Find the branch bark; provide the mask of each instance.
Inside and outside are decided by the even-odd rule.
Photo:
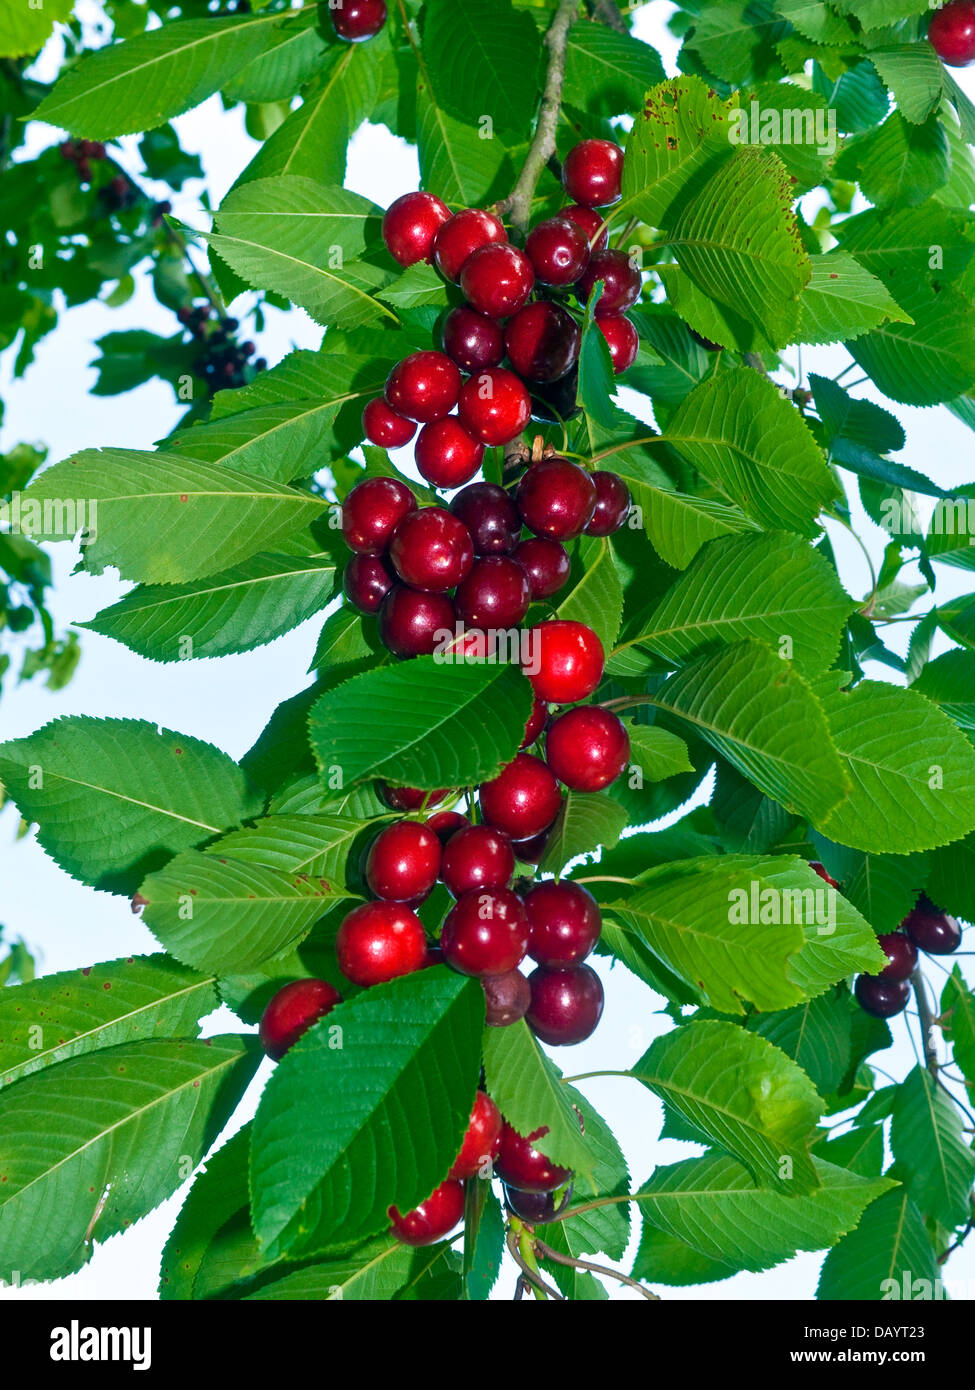
[[[917,967],[910,978],[918,1010],[923,1054],[926,1068],[933,1078],[937,1081],[939,1065],[936,1048],[933,1038],[934,1018],[929,1005],[926,990],[926,985],[922,971]]]
[[[621,33],[628,34],[629,30],[625,21],[614,0],[585,0],[586,6],[592,18],[601,22]]]

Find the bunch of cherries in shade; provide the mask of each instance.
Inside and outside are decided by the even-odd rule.
[[[896,930],[878,937],[878,942],[888,962],[878,974],[861,974],[855,982],[855,995],[861,1007],[872,1016],[887,1018],[902,1012],[906,1006],[910,995],[909,979],[917,965],[919,950],[932,955],[948,955],[957,951],[962,939],[962,930],[957,920],[937,907],[926,895],[922,893],[916,905]]]
[[[549,422],[574,415],[581,328],[566,302],[572,294],[584,308],[597,282],[603,285],[594,315],[606,339],[617,375],[632,365],[638,350],[638,332],[624,311],[635,304],[643,288],[640,271],[623,251],[608,248],[608,231],[598,209],[620,200],[624,151],[610,141],[588,140],[572,148],[564,164],[563,181],[573,202],[556,216],[539,223],[528,235],[523,250],[511,244],[501,220],[488,210],[466,209],[454,214],[431,192],[408,193],[391,204],[383,219],[383,236],[389,252],[404,267],[431,261],[450,284],[458,284],[466,302],[452,308],[442,323],[440,351],[415,351],[391,371],[383,396],[368,403],[363,416],[364,433],[371,443],[384,448],[405,447],[416,435],[415,460],[421,475],[436,487],[455,488],[472,479],[480,468],[485,448],[506,446],[525,429],[533,413]]]

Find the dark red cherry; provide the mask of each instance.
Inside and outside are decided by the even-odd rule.
[[[576,286],[577,295],[583,302],[587,302],[597,282],[603,282],[603,289],[595,310],[596,319],[618,315],[634,305],[639,298],[642,290],[642,278],[639,270],[624,252],[617,250],[605,250],[592,256],[588,266]]]
[[[621,186],[624,158],[624,151],[609,140],[590,139],[581,142],[570,150],[563,164],[563,184],[570,197],[578,203],[588,207],[600,207],[613,204],[621,199]]]
[[[571,204],[562,209],[558,215],[562,219],[567,219],[584,230],[591,252],[599,251],[607,247],[609,232],[602,215],[594,209],[578,204]]]
[[[494,319],[506,318],[515,313],[525,304],[534,286],[535,276],[531,262],[524,252],[506,243],[493,243],[475,251],[466,261],[460,273],[460,286],[468,302],[478,311]]]
[[[975,0],[952,0],[937,11],[932,16],[928,30],[928,38],[943,62],[954,67],[965,67],[975,62]]]
[[[531,537],[518,544],[513,555],[524,567],[528,575],[532,598],[536,600],[550,597],[563,588],[569,577],[571,566],[568,552],[560,542],[544,537]]]
[[[604,650],[598,635],[586,625],[572,620],[552,620],[538,624],[530,630],[529,657],[523,668],[538,698],[553,704],[572,704],[588,698],[601,682],[604,665]]]
[[[538,964],[565,971],[580,964],[592,951],[601,933],[601,915],[595,899],[583,886],[564,879],[558,882],[547,880],[533,887],[524,899],[530,925],[529,954]]]
[[[958,949],[962,939],[962,931],[956,919],[940,909],[923,893],[917,903],[902,925],[918,948],[928,954],[942,955],[952,953]]]
[[[562,541],[577,537],[591,522],[597,502],[596,488],[591,476],[586,470],[564,458],[552,457],[530,465],[519,483],[516,501],[525,525],[536,534]]]
[[[537,740],[545,726],[548,716],[548,708],[546,703],[535,698],[533,702],[531,713],[525,727],[525,735],[519,748],[527,748]]]
[[[631,497],[628,487],[618,475],[604,471],[595,471],[590,475],[596,489],[596,506],[591,520],[586,528],[586,534],[602,537],[615,533],[624,525],[631,509]]]
[[[441,869],[441,877],[449,892],[456,898],[478,890],[494,890],[508,888],[513,873],[515,861],[510,842],[503,833],[487,825],[468,825],[452,836],[445,847]]]
[[[394,1205],[390,1207],[388,1214],[392,1222],[392,1231],[403,1243],[413,1246],[425,1246],[437,1243],[449,1234],[463,1218],[465,1201],[464,1184],[456,1179],[447,1179],[418,1207],[403,1216]]]
[[[389,449],[403,447],[411,441],[416,431],[416,424],[391,408],[383,398],[376,398],[367,404],[363,412],[362,421],[363,433],[370,442],[378,447]]]
[[[503,974],[516,968],[526,956],[529,932],[527,917],[521,899],[508,889],[470,891],[459,898],[445,920],[441,935],[441,944],[447,964],[460,973],[477,977]]]
[[[630,739],[626,727],[614,713],[601,707],[585,705],[571,709],[553,721],[546,739],[546,761],[558,780],[571,790],[583,792],[598,792],[609,786],[622,774],[630,759]]]
[[[537,301],[524,307],[508,322],[505,332],[505,345],[509,359],[520,376],[534,382],[552,382],[561,378],[573,367],[578,358],[581,341],[581,330],[570,314],[559,305],[545,301]]]
[[[557,1200],[552,1192],[542,1193],[525,1192],[511,1186],[504,1186],[504,1196],[507,1209],[520,1219],[533,1226],[550,1223],[559,1217],[567,1209],[574,1187],[570,1184]]]
[[[443,592],[460,584],[470,571],[474,560],[473,545],[467,528],[452,513],[441,507],[425,507],[407,515],[393,533],[389,551],[391,561],[398,575],[411,587],[434,592]]]
[[[917,947],[910,937],[899,931],[896,931],[878,936],[878,943],[887,958],[887,965],[875,976],[886,981],[900,981],[908,979],[916,967],[918,958]]]
[[[430,816],[425,823],[437,836],[443,848],[449,840],[459,831],[470,825],[468,817],[456,811],[443,811]]]
[[[447,633],[453,633],[456,623],[456,615],[452,601],[444,594],[420,591],[403,584],[395,584],[379,610],[379,633],[381,641],[393,655],[404,658],[432,654]]]
[[[526,840],[548,829],[555,820],[561,806],[561,796],[556,779],[544,762],[528,753],[519,753],[497,777],[481,785],[479,789],[480,804],[485,821],[501,830],[514,840]]]
[[[384,828],[372,843],[366,860],[365,876],[368,887],[377,898],[402,902],[426,899],[439,878],[442,853],[440,842],[435,832],[427,825],[407,820]]]
[[[631,367],[635,361],[638,353],[639,339],[636,327],[630,319],[621,314],[610,314],[601,317],[597,315],[596,321],[608,345],[615,375],[621,375]]]
[[[394,201],[383,216],[382,233],[385,244],[391,255],[404,267],[426,260],[432,260],[434,242],[438,229],[451,218],[451,212],[440,199],[427,192],[411,192]]]
[[[537,865],[541,863],[548,845],[551,831],[546,830],[523,841],[513,841],[513,849],[518,861],[527,864]]]
[[[512,628],[520,624],[527,612],[531,598],[528,577],[523,567],[512,556],[498,555],[475,560],[470,572],[456,590],[455,607],[457,614],[466,625],[473,628],[496,629]]]
[[[910,996],[910,985],[905,981],[888,981],[875,976],[861,974],[856,980],[854,990],[857,1001],[867,1014],[880,1018],[889,1018],[903,1011]]]
[[[340,38],[346,41],[355,43],[370,39],[381,31],[387,21],[387,8],[385,0],[340,0],[339,4],[328,8],[336,34]]]
[[[395,577],[385,557],[380,555],[354,554],[346,566],[343,579],[344,594],[361,613],[375,614],[396,582]]]
[[[300,1037],[316,1022],[343,1000],[339,992],[327,981],[312,978],[295,980],[277,991],[266,1007],[260,1021],[259,1034],[264,1051],[274,1060],[279,1060]]]
[[[533,1143],[545,1137],[549,1132],[549,1128],[544,1126],[534,1130],[524,1138],[506,1121],[502,1126],[500,1149],[495,1164],[495,1172],[506,1185],[513,1186],[524,1192],[544,1193],[552,1191],[561,1186],[572,1176],[571,1170],[559,1166],[544,1154],[533,1147]]]
[[[424,808],[429,809],[441,803],[452,793],[447,789],[427,790],[405,787],[395,787],[381,781],[378,785],[379,795],[393,809],[407,812],[416,811]]]
[[[479,209],[465,209],[455,215],[438,230],[434,244],[434,262],[447,280],[456,282],[465,263],[474,252],[490,244],[507,242],[507,235],[501,222],[490,213]]]
[[[597,974],[587,964],[568,970],[558,970],[540,966],[528,977],[533,1000],[525,1017],[529,1027],[543,1042],[556,1046],[576,1045],[590,1037],[598,1025],[603,1011],[604,999],[602,984]]]
[[[818,861],[809,861],[809,867],[815,871],[826,883],[836,890],[840,890],[840,883],[830,876],[822,863]]]
[[[521,534],[521,518],[509,494],[499,486],[479,481],[464,488],[451,499],[450,510],[467,528],[471,535],[476,556],[507,554],[514,550]]]
[[[572,420],[581,414],[581,406],[577,403],[578,392],[579,370],[577,364],[561,378],[551,383],[534,382],[531,386],[531,403],[533,417],[544,422],[562,424]]]
[[[442,332],[443,351],[465,372],[475,373],[500,364],[504,355],[504,339],[501,325],[466,305],[462,305],[451,310],[444,321]]]
[[[555,217],[539,223],[528,235],[525,245],[525,251],[532,263],[537,281],[545,285],[561,287],[573,284],[583,273],[590,257],[589,236],[576,222],[565,217]]]
[[[395,478],[375,477],[366,479],[352,487],[342,505],[342,531],[346,542],[352,550],[362,554],[380,554],[387,548],[393,533],[401,519],[417,507],[416,497],[406,484]]]
[[[452,490],[468,482],[480,469],[484,454],[484,445],[471,436],[455,416],[447,416],[425,425],[421,431],[415,447],[415,461],[420,474],[435,487]]]
[[[379,984],[420,969],[424,964],[427,943],[423,924],[413,911],[402,903],[381,900],[362,904],[354,909],[344,918],[336,937],[336,951],[339,967],[346,978],[363,987]]]
[[[386,382],[385,397],[388,404],[401,414],[412,420],[425,423],[437,420],[449,414],[457,403],[461,388],[462,378],[457,365],[443,353],[431,351],[418,351],[409,355],[393,368]]]
[[[486,445],[497,447],[511,442],[527,425],[531,416],[531,400],[523,382],[513,373],[501,368],[493,368],[470,377],[461,389],[458,408],[460,420],[469,433]]]
[[[519,970],[513,970],[500,975],[484,977],[480,980],[485,996],[487,1026],[496,1027],[510,1026],[523,1018],[530,1004],[531,994],[527,979]]]
[[[501,1114],[493,1100],[484,1091],[477,1091],[469,1125],[460,1151],[449,1173],[449,1177],[455,1179],[472,1179],[482,1175],[490,1178],[492,1165],[500,1148],[500,1138],[503,1121]]]

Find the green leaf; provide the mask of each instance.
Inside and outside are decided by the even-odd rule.
[[[595,319],[595,311],[603,288],[597,284],[586,305],[578,364],[578,401],[589,417],[605,430],[612,431],[618,424],[618,415],[611,399],[616,390],[614,369],[607,342]]]
[[[308,476],[319,469],[323,454],[332,456],[334,448],[330,435],[338,411],[336,402],[316,399],[283,402],[233,414],[176,433],[163,441],[161,447],[184,458],[215,464],[281,483]]]
[[[679,455],[699,470],[731,501],[766,528],[791,530],[808,537],[817,535],[816,515],[837,496],[837,487],[822,454],[798,412],[763,375],[747,368],[714,376],[693,390],[672,418],[666,438]]]
[[[916,1066],[898,1087],[894,1101],[891,1134],[891,1145],[898,1174],[922,1215],[934,1219],[943,1227],[951,1228],[965,1224],[971,1212],[971,1193],[975,1172],[975,1155],[964,1133],[962,1115],[949,1095],[923,1067]]]
[[[623,1258],[629,1239],[631,1222],[628,1203],[617,1203],[595,1208],[578,1216],[541,1228],[540,1235],[546,1243],[575,1256],[601,1253],[614,1262]],[[630,1180],[626,1161],[615,1137],[604,1119],[578,1092],[572,1089],[573,1103],[581,1114],[586,1141],[594,1156],[593,1179],[595,1188],[602,1196],[622,1196],[630,1191]],[[553,1238],[558,1233],[564,1237],[563,1245]]]
[[[312,746],[322,769],[340,768],[345,787],[367,778],[381,777],[395,784],[429,789],[467,785],[492,778],[516,754],[530,711],[531,689],[519,669],[507,665],[448,663],[429,656],[358,675],[322,697],[312,710],[309,723]]]
[[[416,1250],[384,1234],[353,1251],[322,1263],[312,1264],[265,1283],[253,1292],[242,1295],[247,1301],[384,1301],[392,1299],[408,1281],[414,1267],[425,1264],[433,1255],[429,1249]]]
[[[950,147],[944,127],[935,115],[922,124],[910,123],[895,109],[878,128],[856,137],[848,144],[836,164],[836,172],[842,177],[857,178],[865,197],[880,208],[917,207],[947,182],[951,167]]]
[[[975,1093],[975,995],[968,988],[957,963],[943,986],[940,1004],[940,1025],[945,1038],[952,1044],[952,1060],[967,1082],[969,1094]]]
[[[0,778],[25,820],[39,822],[38,841],[64,870],[92,886],[131,894],[144,874],[181,850],[197,845],[257,813],[261,803],[235,762],[208,743],[142,721],[94,719],[85,715],[55,720],[30,737],[0,745]]]
[[[808,344],[824,344],[855,339],[885,320],[908,322],[910,317],[894,300],[885,285],[868,271],[849,252],[833,251],[829,255],[811,256],[812,276],[801,298],[801,309],[796,341]]]
[[[849,1069],[851,1052],[852,1026],[850,1001],[845,992],[831,991],[790,1009],[770,1014],[751,1015],[746,1023],[749,1029],[761,1035],[795,1061],[810,1078],[820,1094],[827,1095],[837,1090]]]
[[[699,78],[692,75],[666,81],[648,91],[627,140],[622,183],[623,200],[614,211],[623,218],[636,217],[652,226],[672,228],[686,202],[716,168],[732,156],[728,133],[728,105]]]
[[[627,813],[625,808],[608,796],[600,793],[581,793],[569,791],[564,798],[560,812],[547,838],[543,857],[539,865],[540,871],[559,875],[567,863],[578,855],[601,847],[610,848],[616,845],[627,822]]]
[[[828,378],[809,373],[809,383],[822,424],[831,445],[841,438],[881,454],[900,451],[907,441],[904,428],[896,417],[871,401],[854,398],[843,388]]]
[[[648,780],[659,781],[683,772],[693,772],[686,743],[668,730],[658,726],[630,723],[628,729],[631,745],[631,766],[636,766]]]
[[[438,104],[467,125],[476,126],[486,114],[499,132],[527,132],[533,104],[525,99],[525,89],[533,89],[541,48],[538,32],[529,14],[516,10],[509,0],[467,0],[460,6],[451,0],[427,0],[423,29],[423,52]],[[520,74],[518,83],[509,81],[512,70]]]
[[[816,1296],[818,1300],[835,1301],[864,1300],[880,1301],[891,1298],[932,1297],[939,1270],[933,1249],[922,1220],[906,1189],[900,1188],[882,1196],[867,1210],[857,1226],[827,1256],[822,1268]]]
[[[16,58],[38,54],[52,33],[56,24],[67,22],[74,6],[74,0],[52,0],[41,8],[13,5],[5,8],[3,31],[0,41],[0,56]]]
[[[79,529],[88,531],[83,551],[84,567],[97,575],[115,565],[124,578],[150,583],[182,583],[224,571],[305,528],[328,508],[323,500],[260,478],[168,454],[121,450],[86,450],[42,472],[22,498],[26,531],[42,540],[70,540]]]
[[[646,487],[640,498],[647,535],[661,559],[676,569],[684,569],[707,541],[724,536],[757,530],[757,525],[735,506],[730,506],[706,498]]]
[[[290,1246],[309,1251],[339,1242],[345,1244],[385,1229],[390,1204],[405,1212],[416,1206],[443,1180],[461,1145],[477,1086],[483,995],[477,983],[436,967],[371,989],[337,1008],[304,1036],[279,1064],[264,1093],[254,1123],[251,1157],[253,1228],[270,1255]],[[294,1144],[295,1124],[301,1128],[302,1144]]]
[[[314,75],[330,51],[330,47],[316,23],[317,12],[310,7],[288,15],[272,34],[267,49],[220,86],[224,102],[241,102],[257,105],[291,101],[297,89]]]
[[[74,1057],[17,1083],[6,1091],[0,1118],[0,1236],[6,1260],[26,1277],[51,1280],[81,1268],[92,1255],[95,1244],[128,1227],[172,1193],[215,1141],[254,1074],[262,1055],[256,1039],[228,1035],[201,1040],[148,1039]]]
[[[577,22],[569,32],[567,47],[563,98],[568,105],[591,114],[609,117],[629,113],[642,105],[647,88],[665,81],[665,73],[659,56],[654,48],[628,34],[619,32],[603,24]]]
[[[606,652],[610,652],[618,634],[623,612],[623,588],[610,543],[606,538],[582,537],[578,544],[572,578],[574,582],[557,609],[557,618],[574,620],[587,624],[597,633]]]
[[[884,393],[893,400],[924,407],[948,401],[968,391],[975,382],[975,306],[949,284],[933,290],[922,280],[909,280],[897,288],[901,305],[914,321],[910,324],[889,322],[857,338],[850,346],[851,354]]]
[[[870,60],[893,95],[904,118],[914,124],[923,124],[940,106],[945,91],[945,69],[932,45],[926,40],[921,42],[870,48]]]
[[[228,1220],[249,1204],[248,1163],[250,1128],[248,1123],[211,1156],[194,1181],[180,1211],[163,1251],[160,1270],[159,1295],[162,1301],[193,1299],[196,1278],[216,1235]]]
[[[181,967],[163,954],[110,961],[86,969],[61,972],[0,991],[0,1088],[76,1055],[149,1037],[196,1037],[200,1020],[219,1006],[213,980]]]
[[[499,1200],[488,1182],[468,1183],[467,1193],[468,1217],[465,1223],[464,1269],[464,1298],[469,1301],[487,1301],[497,1280],[504,1252],[504,1214]]]
[[[451,205],[465,207],[482,206],[507,195],[517,177],[512,150],[506,141],[512,139],[496,133],[493,139],[481,138],[481,127],[460,122],[440,107],[430,94],[429,84],[421,80],[417,93],[418,119],[417,143],[422,187],[433,189]],[[519,160],[523,155],[524,147],[515,142]]]
[[[445,283],[433,266],[421,262],[410,267],[379,294],[380,298],[389,304],[408,308],[423,305],[434,305],[440,308],[447,308],[447,292]]]
[[[975,519],[975,500],[970,485],[967,491],[954,490],[950,496],[944,497],[935,505],[925,542],[926,551],[932,560],[967,570],[975,568],[975,529],[971,524]]]

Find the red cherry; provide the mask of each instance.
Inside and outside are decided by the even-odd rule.
[[[438,230],[434,244],[434,262],[447,280],[456,282],[465,263],[474,252],[490,244],[507,242],[507,235],[501,222],[494,215],[479,209],[465,209],[455,215]]]
[[[836,890],[840,890],[840,883],[829,875],[823,864],[818,861],[809,861],[809,867],[815,871],[823,880]]]
[[[474,373],[500,364],[504,355],[504,340],[502,327],[492,319],[463,304],[451,310],[444,321],[442,332],[443,349],[462,370]]]
[[[570,196],[578,203],[591,208],[611,205],[620,200],[624,153],[620,147],[607,140],[592,139],[583,141],[570,150],[563,164],[563,185]]]
[[[578,360],[581,341],[581,330],[570,314],[561,306],[545,301],[538,301],[524,307],[508,322],[505,332],[505,345],[509,359],[520,376],[532,381],[552,382],[564,376]]]
[[[446,963],[460,973],[476,977],[503,974],[518,967],[527,952],[529,930],[527,917],[521,899],[509,889],[474,890],[459,898],[445,920],[441,935],[441,942]]]
[[[407,515],[394,532],[390,545],[390,559],[397,573],[411,587],[440,593],[457,586],[470,572],[474,558],[472,541],[466,528],[452,513],[441,507],[425,507]]]
[[[448,1174],[451,1179],[472,1179],[480,1176],[485,1168],[490,1168],[500,1149],[500,1140],[503,1121],[501,1114],[493,1100],[484,1091],[477,1091],[469,1125],[460,1151]]]
[[[462,381],[460,371],[454,362],[444,354],[432,351],[418,351],[409,355],[394,367],[386,381],[385,394],[386,402],[401,414],[419,422],[430,422],[448,415],[457,403]]]
[[[881,1018],[889,1018],[903,1011],[910,996],[910,985],[905,981],[888,981],[875,976],[861,974],[856,980],[854,990],[857,1001],[867,1014]]]
[[[537,698],[533,700],[532,710],[526,725],[524,738],[519,748],[523,749],[534,743],[540,735],[545,726],[548,716],[548,706]]]
[[[608,245],[609,231],[601,214],[591,208],[578,204],[565,206],[558,214],[559,218],[571,221],[585,232],[591,252],[600,251]]]
[[[597,536],[607,536],[616,532],[624,525],[631,509],[631,496],[628,488],[621,478],[612,472],[596,471],[590,475],[596,489],[596,506],[592,519],[586,528],[586,534]]]
[[[975,3],[971,0],[952,0],[933,15],[928,28],[928,37],[942,61],[950,66],[963,67],[975,63]]]
[[[515,438],[527,425],[531,416],[531,401],[525,386],[515,374],[502,368],[493,368],[470,377],[461,389],[458,409],[461,422],[471,435],[485,444],[494,447],[505,445]]]
[[[539,1193],[549,1192],[563,1185],[572,1175],[570,1170],[556,1165],[551,1159],[533,1147],[533,1142],[543,1138],[549,1133],[549,1127],[542,1126],[523,1138],[506,1120],[502,1127],[500,1149],[494,1166],[496,1175],[500,1177],[504,1183],[517,1188],[521,1191]]]
[[[526,840],[547,830],[555,820],[561,805],[561,796],[556,779],[546,764],[531,754],[519,753],[511,763],[495,778],[481,785],[479,789],[480,804],[485,821],[501,830],[515,840]]]
[[[342,505],[342,531],[346,542],[352,550],[362,554],[381,554],[387,547],[393,532],[402,518],[417,507],[415,496],[406,484],[395,478],[375,477],[366,479],[352,487]]]
[[[274,1060],[279,1060],[300,1037],[316,1022],[342,1001],[341,995],[329,982],[319,979],[298,979],[286,985],[275,993],[264,1010],[259,1027],[260,1040],[265,1052]]]
[[[535,601],[551,596],[563,588],[569,577],[571,566],[568,552],[560,542],[544,537],[532,537],[520,543],[515,550],[514,556],[523,566],[528,574],[532,597]]]
[[[493,318],[505,318],[517,312],[526,302],[534,286],[535,276],[531,262],[523,252],[507,243],[496,243],[482,247],[468,258],[460,272],[460,286],[467,300],[476,310]]]
[[[928,954],[942,955],[952,953],[958,949],[962,939],[962,931],[956,919],[940,909],[923,893],[917,903],[902,925],[918,948]]]
[[[621,375],[631,367],[636,359],[639,346],[639,339],[636,327],[625,315],[610,314],[603,316],[597,315],[596,321],[608,345],[615,375]]]
[[[513,873],[515,861],[510,842],[503,833],[487,825],[468,825],[456,833],[448,842],[444,850],[441,877],[449,892],[457,899],[468,893],[508,888]]]
[[[574,221],[564,217],[555,217],[539,223],[528,235],[525,245],[525,251],[531,261],[538,281],[547,285],[561,287],[573,284],[584,271],[590,256],[589,238],[585,231]]]
[[[403,1243],[413,1246],[425,1246],[437,1243],[450,1233],[464,1217],[465,1192],[462,1182],[448,1178],[422,1203],[412,1211],[402,1215],[395,1206],[390,1206],[388,1214],[392,1222],[392,1230]]]
[[[564,879],[558,882],[548,880],[533,887],[524,899],[530,925],[529,955],[540,965],[563,970],[579,965],[590,954],[599,938],[601,930],[601,915],[596,901],[590,893],[580,885]]]
[[[453,811],[439,812],[428,818],[426,824],[437,836],[442,847],[460,830],[470,825],[469,819],[463,814]]]
[[[521,518],[509,494],[497,485],[481,482],[465,487],[450,501],[450,510],[467,528],[471,535],[476,557],[509,553],[517,546],[522,528]]]
[[[420,474],[436,488],[454,489],[469,481],[481,467],[485,446],[471,437],[455,416],[447,416],[436,421],[426,424],[421,431],[415,447],[415,461]]]
[[[452,601],[443,594],[418,591],[405,585],[396,584],[384,600],[379,613],[379,637],[390,652],[399,657],[406,658],[434,653],[445,633],[455,630],[456,616]]]
[[[642,278],[639,270],[624,252],[617,250],[605,250],[593,255],[585,272],[577,283],[576,292],[581,301],[587,302],[597,282],[603,282],[603,289],[595,310],[595,319],[618,315],[635,304],[639,298],[642,290]]]
[[[900,981],[907,980],[917,966],[918,956],[917,947],[910,937],[899,931],[895,931],[878,936],[878,943],[887,958],[887,965],[874,977],[887,981]]]
[[[520,1219],[531,1225],[549,1224],[560,1216],[567,1208],[574,1188],[570,1183],[557,1202],[553,1193],[529,1193],[510,1186],[504,1186],[504,1196],[507,1209]]]
[[[587,964],[568,970],[560,970],[539,966],[529,977],[532,1001],[525,1018],[533,1033],[544,1042],[556,1046],[576,1045],[591,1036],[600,1021],[604,1004],[603,988],[598,975]]]
[[[505,629],[514,627],[521,623],[527,612],[531,597],[528,577],[523,567],[513,557],[501,555],[476,559],[467,577],[458,587],[455,597],[455,606],[458,617],[469,627],[487,629]]]
[[[525,525],[537,534],[557,540],[572,539],[582,533],[592,520],[597,500],[596,488],[591,476],[586,470],[564,458],[552,457],[530,465],[519,483],[516,500]]]
[[[618,778],[630,760],[630,739],[626,727],[618,717],[609,710],[591,706],[579,706],[558,717],[551,726],[546,741],[546,761],[557,778],[569,789],[582,792],[596,792],[604,789]]]
[[[366,861],[365,876],[369,889],[377,898],[402,902],[426,898],[432,890],[439,876],[442,852],[436,833],[427,825],[407,820],[390,826],[381,831],[371,845]]]
[[[390,407],[383,398],[376,398],[368,403],[363,412],[362,421],[363,433],[370,442],[378,447],[389,449],[403,447],[411,441],[416,431],[416,424]]]
[[[440,199],[427,192],[411,192],[394,201],[384,215],[382,226],[383,240],[391,255],[404,267],[432,259],[434,242],[438,229],[451,218],[451,212]]]
[[[392,809],[408,812],[436,806],[445,800],[450,794],[449,789],[426,790],[404,787],[395,787],[380,781],[378,788],[380,796]]]
[[[536,625],[530,631],[530,658],[525,671],[537,697],[550,703],[571,704],[587,698],[596,689],[602,677],[605,658],[602,644],[597,634],[585,624],[570,620],[551,620]]]
[[[484,977],[480,981],[485,995],[486,1011],[485,1023],[491,1027],[508,1027],[523,1018],[530,1004],[531,994],[527,979],[519,970],[513,970],[500,975]]]
[[[362,613],[375,614],[396,582],[385,556],[354,554],[346,566],[343,579],[343,589],[350,602]]]
[[[365,903],[355,908],[344,918],[336,937],[336,950],[339,967],[344,975],[356,984],[365,987],[383,983],[422,968],[426,953],[426,937],[422,922],[411,909],[402,903],[379,900]]]
[[[370,39],[381,31],[387,21],[387,8],[385,0],[341,0],[341,5],[329,10],[334,28],[338,37],[349,42],[360,42]]]

